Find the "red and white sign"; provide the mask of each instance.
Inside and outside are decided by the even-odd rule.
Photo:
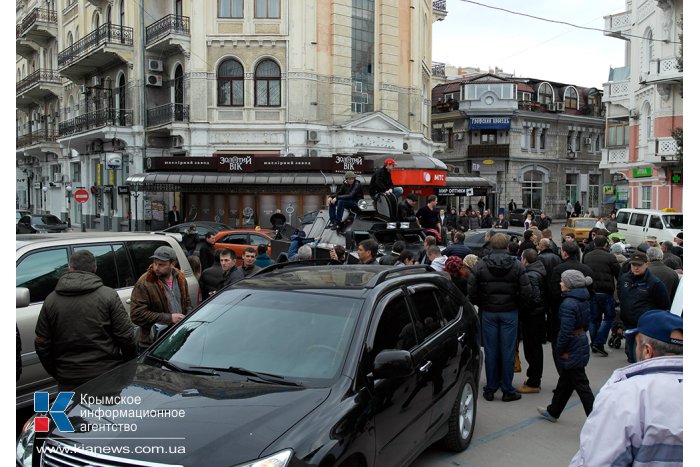
[[[404,187],[409,186],[446,186],[446,172],[442,170],[424,169],[394,169],[391,173],[393,184],[396,186],[400,186]]]
[[[79,189],[74,192],[74,193],[73,197],[76,202],[81,204],[87,202],[89,198],[89,194],[87,190],[83,189]]]

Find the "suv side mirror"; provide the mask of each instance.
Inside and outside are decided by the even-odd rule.
[[[403,350],[383,350],[375,357],[373,367],[373,375],[375,379],[385,379],[404,378],[410,376],[413,372],[413,361],[410,352]]]
[[[16,287],[16,308],[23,308],[29,306],[30,302],[30,293],[28,288],[24,287]]]

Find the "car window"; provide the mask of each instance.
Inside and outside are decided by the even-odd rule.
[[[631,213],[627,212],[622,211],[624,212],[618,212],[616,220],[617,220],[618,224],[628,224],[629,222],[630,214]]]
[[[55,288],[59,278],[68,269],[68,252],[67,248],[55,248],[57,249],[44,250],[33,252],[22,258],[16,268],[16,287],[28,287],[30,294],[30,302],[34,303],[43,301]]]
[[[377,354],[383,350],[392,349],[409,350],[416,346],[418,342],[418,338],[414,324],[411,317],[408,305],[403,295],[389,301],[384,308],[380,317],[372,347],[371,359],[373,361]]]
[[[236,245],[248,245],[248,234],[229,234],[220,239],[215,243],[220,243]]]
[[[651,216],[650,222],[649,225],[650,228],[659,229],[663,229],[663,225],[659,216]]]
[[[102,280],[104,285],[116,289],[133,286],[135,282],[127,256],[125,248],[121,243],[114,245],[85,245],[76,247],[74,251],[86,250],[91,252],[95,257],[97,265],[97,269],[96,273]]]
[[[45,215],[40,217],[41,221],[42,224],[47,225],[54,225],[63,224],[63,222],[57,217],[53,215]]]
[[[198,226],[196,230],[197,230],[197,232],[200,237],[203,237],[211,230],[207,228],[202,226]]]
[[[158,247],[163,246],[170,246],[166,241],[133,241],[131,242],[127,242],[127,249],[131,258],[135,271],[137,277],[146,272],[152,261],[150,258]]]
[[[597,221],[595,220],[591,220],[585,219],[587,220],[576,220],[575,223],[575,227],[578,228],[593,228],[595,225]]]
[[[255,234],[251,234],[250,237],[250,245],[256,246],[259,245],[267,245],[270,241],[267,237],[260,235]]]
[[[445,326],[446,322],[442,318],[439,313],[440,306],[435,293],[436,289],[433,287],[420,287],[418,288],[411,288],[411,297],[417,317],[417,327],[424,340],[427,340]]]
[[[462,305],[455,297],[448,293],[441,294],[442,298],[439,302],[441,312],[443,317],[448,323],[456,319],[462,309]]]
[[[646,226],[646,221],[648,216],[646,214],[636,213],[632,213],[630,221],[630,225],[638,226],[642,226],[642,227]]]
[[[672,214],[670,215],[663,215],[662,218],[665,224],[668,228],[675,229],[683,229],[683,215]]]

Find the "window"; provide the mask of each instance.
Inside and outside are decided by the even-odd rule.
[[[569,109],[578,109],[578,94],[574,87],[568,87],[566,90],[564,95],[565,107]]]
[[[443,318],[449,322],[455,320],[459,315],[462,309],[462,304],[453,296],[447,293],[441,294],[442,299],[440,302],[440,307]]]
[[[220,243],[234,245],[248,245],[248,238],[247,234],[232,234],[224,237],[217,241],[217,243]]]
[[[163,246],[170,246],[166,241],[140,241],[136,242],[127,242],[127,249],[136,273],[137,275],[144,274],[153,261],[150,258],[158,247]]]
[[[377,327],[372,349],[371,361],[373,361],[377,354],[383,350],[392,349],[409,350],[416,346],[418,342],[418,338],[414,324],[413,324],[407,304],[403,296],[392,300],[385,306]]]
[[[35,252],[23,258],[20,263],[16,268],[16,287],[25,287],[29,289],[31,303],[42,302],[55,288],[59,278],[68,269],[68,252],[67,248],[62,248]]]
[[[594,208],[600,206],[600,175],[595,174],[591,174],[589,177],[588,205],[590,208]]]
[[[649,228],[659,229],[663,229],[663,225],[659,216],[651,216],[651,218],[649,224]]]
[[[629,120],[609,119],[607,125],[607,138],[606,147],[628,146],[629,142]]]
[[[427,340],[434,334],[444,327],[446,323],[439,314],[439,305],[432,288],[423,288],[412,289],[411,299],[414,305],[417,321],[417,327],[419,331],[423,336],[423,340]]]
[[[280,18],[280,0],[255,0],[255,18]]]
[[[541,83],[538,89],[538,103],[544,104],[553,103],[553,89],[551,85],[547,83]]]
[[[120,244],[118,245],[77,246],[74,251],[88,250],[95,256],[97,268],[96,273],[102,280],[104,285],[115,289],[133,286],[136,282],[133,276],[124,246]]]
[[[546,137],[547,129],[545,128],[543,128],[541,132],[540,141],[540,149],[545,149],[546,145]]]
[[[256,67],[255,76],[255,106],[260,107],[277,107],[281,105],[281,75],[279,66],[271,60],[264,60]]]
[[[646,222],[648,215],[639,213],[633,213],[631,216],[630,221],[630,225],[637,226],[645,227],[646,226]],[[641,187],[644,188],[651,188],[649,187]]]
[[[642,192],[641,199],[641,209],[651,209],[652,205],[652,190],[651,186],[643,186],[641,192]]]
[[[71,32],[68,32],[67,37],[67,46],[69,47],[73,45],[73,36]]]
[[[351,78],[352,82],[351,111],[356,113],[373,112],[374,92],[374,71],[375,25],[375,0],[352,0],[351,17],[352,24],[351,33]],[[423,108],[423,114],[427,113],[427,107],[426,100],[429,99],[424,83],[422,96]],[[423,122],[428,121],[423,117]]]
[[[221,63],[219,67],[217,80],[218,84],[218,106],[244,106],[244,73],[242,65],[236,59],[230,59]]]
[[[524,173],[522,184],[522,193],[523,205],[538,209],[543,209],[543,182],[544,178],[542,172],[534,170],[531,170]]]
[[[266,245],[271,242],[268,238],[261,235],[251,234],[250,237],[250,242],[249,244],[253,246],[264,245]]]
[[[624,212],[624,211],[618,213],[616,220],[618,224],[629,224],[630,214],[629,212]]]
[[[219,0],[219,4],[218,15],[219,18],[243,18],[243,0]]]
[[[497,130],[481,130],[481,134],[480,141],[481,139],[481,144],[496,144],[497,142]]]

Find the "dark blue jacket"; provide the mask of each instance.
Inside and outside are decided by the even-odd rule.
[[[289,248],[287,254],[288,260],[293,260],[293,257],[297,255],[298,251],[301,246],[315,241],[315,238],[307,238],[304,236],[292,235],[290,239],[291,240]]]
[[[670,305],[669,294],[666,287],[660,279],[647,270],[642,276],[634,276],[631,271],[626,272],[621,274],[618,281],[618,295],[620,302],[620,317],[626,328],[631,328],[636,327],[639,317],[646,311],[653,309],[670,310]]]
[[[589,341],[585,331],[590,321],[590,306],[589,302],[590,296],[587,288],[576,288],[562,294],[562,302],[559,309],[560,330],[556,342],[555,353],[558,365],[565,369],[585,368],[589,360]]]
[[[443,256],[459,256],[462,260],[466,256],[472,253],[471,249],[467,246],[459,243],[455,243],[450,245],[442,251]]]

